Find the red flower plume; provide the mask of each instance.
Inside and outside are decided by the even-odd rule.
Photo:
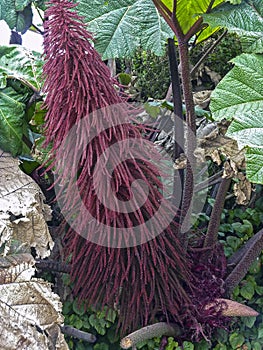
[[[46,117],[46,144],[53,143],[50,157],[52,164],[56,169],[58,194],[62,212],[69,224],[65,240],[67,254],[71,256],[72,269],[71,276],[74,282],[74,291],[77,297],[91,305],[117,307],[120,312],[119,323],[122,333],[133,330],[154,321],[159,315],[164,320],[180,322],[180,311],[182,306],[190,305],[190,300],[184,289],[191,289],[191,274],[188,259],[176,234],[177,228],[172,219],[174,214],[170,204],[164,197],[164,188],[160,166],[161,158],[159,153],[152,144],[142,137],[143,128],[134,123],[129,105],[122,100],[114,86],[116,82],[111,78],[109,70],[91,44],[92,37],[86,29],[82,19],[74,10],[76,5],[67,0],[50,0],[46,15],[44,47],[45,61],[44,69],[46,98],[45,105],[48,110]]]

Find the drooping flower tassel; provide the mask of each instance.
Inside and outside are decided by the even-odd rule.
[[[165,176],[162,172],[165,162],[153,145],[142,136],[144,129],[133,121],[133,112],[128,104],[121,99],[108,69],[91,44],[92,37],[87,31],[81,17],[77,15],[74,9],[76,5],[67,0],[51,0],[45,15],[48,19],[45,24],[44,54],[46,62],[44,68],[46,100],[44,105],[48,110],[46,117],[46,145],[51,144],[50,161],[56,172],[56,189],[61,209],[68,225],[65,240],[67,255],[71,257],[72,270],[71,275],[74,282],[74,293],[78,298],[98,307],[108,305],[119,309],[119,324],[122,334],[146,325],[160,317],[162,321],[180,322],[180,313],[183,305],[184,309],[192,304],[185,290],[191,290],[192,278],[189,263],[181,243],[176,235],[177,227],[173,220],[175,213],[166,197]]]

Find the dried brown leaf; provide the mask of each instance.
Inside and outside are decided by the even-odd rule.
[[[238,182],[234,184],[233,190],[236,197],[236,200],[237,204],[243,205],[247,205],[249,203],[251,196],[252,191],[252,187],[251,183],[247,180],[246,176],[241,172],[239,172],[237,176]]]
[[[19,169],[19,163],[17,159],[12,158],[10,154],[3,152],[0,156],[0,181],[1,185],[0,192],[0,246],[4,245],[4,253],[7,254],[10,249],[13,240],[26,244],[29,248],[35,247],[37,256],[43,258],[50,254],[50,250],[53,246],[53,242],[48,230],[46,222],[47,215],[50,211],[49,207],[45,204],[43,195],[36,183]]]
[[[35,272],[34,265],[35,262],[31,254],[17,254],[16,255],[0,256],[0,284],[4,284],[14,282],[25,281],[29,281]]]
[[[6,321],[0,323],[0,348],[9,349],[17,349],[14,344],[21,344],[20,349],[54,349],[64,350],[68,349],[63,336],[58,325],[63,322],[63,317],[61,314],[61,304],[58,296],[51,291],[50,284],[39,279],[32,279],[34,280],[23,282],[17,282],[0,285],[0,317]]]

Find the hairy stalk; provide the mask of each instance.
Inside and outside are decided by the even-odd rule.
[[[215,0],[211,0],[207,10],[206,13],[212,12],[211,11],[213,6],[215,2]]]
[[[187,158],[187,164],[185,173],[184,192],[182,206],[182,212],[184,216],[185,214],[183,231],[187,232],[190,226],[191,209],[192,203],[192,199],[194,188],[194,182],[193,173],[195,165],[195,160],[194,153],[196,146],[196,142],[195,137],[196,131],[195,114],[191,83],[189,59],[188,44],[187,42],[183,42],[179,41],[179,51],[181,67],[182,79],[182,85],[184,98],[186,109],[186,121],[187,127],[185,137],[186,142],[185,147],[185,151]],[[184,239],[187,237],[183,237]]]
[[[197,192],[207,188],[209,186],[211,186],[217,184],[217,183],[222,181],[222,177],[223,171],[221,171],[217,173],[208,178],[208,179],[201,182],[196,185],[195,186],[194,191]]]
[[[170,10],[159,0],[152,0],[155,5],[157,9],[163,17],[174,32],[175,32],[175,29],[174,24],[172,20],[172,14]]]
[[[212,247],[216,245],[217,241],[217,236],[221,218],[221,214],[224,206],[225,198],[231,182],[231,179],[225,178],[223,178],[218,191],[214,205],[209,223],[204,243],[204,247]]]
[[[122,349],[128,349],[131,347],[135,347],[137,343],[138,343],[151,339],[155,337],[160,337],[164,335],[167,336],[171,336],[175,337],[180,335],[181,334],[181,330],[180,329],[177,325],[173,324],[169,324],[164,322],[160,322],[158,323],[144,327],[130,334],[121,340],[121,341],[120,345]]]
[[[95,335],[82,331],[71,326],[66,325],[61,327],[61,330],[63,334],[74,337],[80,339],[89,343],[95,343],[96,341],[97,340]]]
[[[262,234],[263,236],[263,231],[260,235],[256,234],[253,236],[239,249],[231,256],[229,258],[227,262],[229,268],[233,267],[232,268],[236,266],[240,261],[244,255],[247,250],[249,250],[254,247],[257,243],[260,238],[261,240],[261,236]]]
[[[185,36],[185,40],[188,42],[192,37],[193,36],[202,29],[203,19],[204,18],[200,17],[189,30],[186,34]]]
[[[263,229],[261,229],[255,236],[250,239],[242,249],[242,256],[239,261],[237,265],[233,270],[228,276],[225,281],[225,285],[226,295],[229,295],[242,279],[243,279],[251,265],[261,252],[263,248]],[[252,240],[252,245],[251,243]]]
[[[174,163],[180,156],[180,154],[184,153],[184,133],[183,116],[182,103],[179,74],[174,41],[173,39],[168,39],[168,51],[170,67],[171,80],[173,96],[174,116],[174,137],[175,141],[174,143],[173,158]],[[183,183],[184,171],[181,169],[177,170],[174,170],[173,197],[173,203],[175,203],[175,198],[178,198],[179,195],[181,199],[183,193],[178,193],[178,189],[183,188]],[[181,209],[181,201],[178,208]]]
[[[40,269],[44,271],[53,272],[53,271],[55,272],[70,273],[71,269],[71,266],[68,264],[63,263],[58,261],[50,260],[45,260],[39,259],[41,260],[36,260],[35,264],[36,268]]]

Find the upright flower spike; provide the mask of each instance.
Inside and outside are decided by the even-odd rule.
[[[50,0],[46,14],[44,45],[45,64],[44,68],[46,100],[44,105],[48,110],[46,117],[46,145],[51,143],[50,161],[56,169],[57,175],[56,182],[61,190],[58,195],[62,211],[69,223],[65,240],[67,256],[71,256],[72,269],[71,274],[74,285],[74,293],[78,298],[98,307],[105,305],[119,308],[119,326],[122,334],[153,322],[160,317],[162,321],[181,322],[181,310],[191,306],[191,301],[185,290],[191,291],[192,277],[188,260],[181,243],[176,235],[175,224],[171,222],[172,209],[163,194],[164,190],[158,165],[160,155],[152,145],[142,137],[143,129],[131,121],[130,107],[122,100],[114,86],[115,81],[111,78],[109,70],[91,44],[92,37],[87,31],[81,17],[74,11],[76,5],[68,0]]]

